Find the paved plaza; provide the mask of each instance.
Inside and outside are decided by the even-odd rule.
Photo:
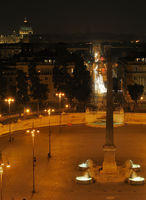
[[[3,200],[22,200],[24,197],[27,200],[100,200],[146,200],[146,184],[134,186],[126,183],[103,184],[99,183],[95,183],[88,185],[83,185],[75,183],[75,177],[82,175],[83,172],[78,170],[78,164],[87,160],[88,159],[92,159],[94,163],[101,164],[103,160],[103,153],[102,146],[104,145],[105,133],[105,128],[89,127],[85,125],[75,125],[71,126],[67,126],[61,127],[61,131],[59,131],[59,127],[51,127],[52,133],[51,149],[52,157],[47,159],[49,139],[48,134],[48,127],[40,128],[40,133],[35,138],[35,152],[36,158],[35,179],[36,193],[32,195],[32,136],[22,131],[14,133],[14,141],[11,143],[8,142],[8,135],[0,136],[0,149],[3,153],[3,158],[4,162],[10,161],[11,168],[4,169],[3,178]],[[114,128],[115,145],[117,146],[116,159],[118,165],[123,164],[127,160],[131,159],[136,163],[141,165],[141,170],[140,175],[146,178],[146,125],[124,125],[126,126]]]

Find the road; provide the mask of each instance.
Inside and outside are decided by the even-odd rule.
[[[104,143],[105,133],[105,129],[89,127],[84,125],[74,125],[70,127],[62,127],[60,133],[58,127],[52,127],[52,156],[49,160],[47,156],[48,152],[48,127],[40,128],[40,133],[35,138],[35,151],[37,162],[36,160],[35,179],[36,193],[32,195],[32,140],[31,135],[27,134],[23,131],[18,132],[14,134],[14,141],[10,144],[8,141],[8,136],[6,135],[0,137],[0,149],[3,153],[3,159],[6,164],[8,159],[12,167],[8,169],[4,169],[3,180],[3,200],[22,200],[23,198],[35,200],[104,200],[108,199],[123,200],[146,200],[146,185],[136,186],[132,186],[125,183],[105,184],[94,183],[90,185],[83,185],[75,183],[75,177],[82,174],[82,172],[78,170],[77,165],[81,162],[91,159],[97,164],[101,164],[103,159],[103,152],[102,147]],[[140,174],[146,178],[146,125],[127,125],[123,127],[118,127],[114,129],[115,140],[115,144],[117,147],[116,158],[117,164],[123,164],[126,160],[130,159],[142,166]]]

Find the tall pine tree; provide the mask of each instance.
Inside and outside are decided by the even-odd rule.
[[[23,105],[26,106],[27,106],[28,102],[29,102],[28,87],[28,81],[26,76],[26,72],[25,74],[22,70],[17,70],[16,83],[16,91],[17,91],[16,95],[16,99],[18,103]]]
[[[34,64],[30,64],[28,70],[30,83],[30,87],[31,97],[35,100],[37,101],[38,105],[38,111],[39,113],[39,108],[43,101],[47,99],[48,88],[46,84],[44,84],[40,83],[40,80],[39,75],[36,70],[36,65]]]

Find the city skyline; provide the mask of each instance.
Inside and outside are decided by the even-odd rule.
[[[132,3],[124,1],[115,1],[110,2],[102,1],[84,1],[80,0],[76,2],[77,1],[59,1],[55,0],[50,2],[46,1],[40,2],[41,1],[22,2],[15,0],[8,3],[6,1],[2,3],[2,9],[0,14],[1,20],[1,33],[10,33],[14,30],[18,30],[22,23],[25,16],[30,21],[35,32],[40,33],[60,33],[58,34],[67,33],[89,33],[100,32],[111,33],[146,34],[145,19],[146,15],[144,10],[146,3],[143,2],[140,4],[133,2]]]

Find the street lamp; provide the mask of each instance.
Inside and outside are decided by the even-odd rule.
[[[61,92],[57,93],[56,94],[56,95],[59,99],[59,109],[61,109],[61,98],[65,96],[65,94]],[[60,112],[60,124],[59,122],[61,128],[61,110]]]
[[[65,108],[69,108],[69,105],[67,104],[66,103]]]
[[[9,161],[6,166],[4,163],[1,163],[0,166],[0,175],[1,179],[0,177],[1,181],[1,188],[0,186],[1,193],[1,197],[0,195],[1,200],[3,200],[3,177],[4,167],[9,168],[10,168],[10,166]]]
[[[7,102],[9,106],[9,115],[10,113],[10,107],[11,103],[15,101],[13,98],[8,98],[4,100],[6,101],[4,102]]]
[[[9,120],[10,118],[10,110],[11,102],[12,104],[15,100],[12,98],[9,98],[5,99],[5,102],[7,102],[9,107]],[[12,142],[11,129],[11,121],[9,121],[9,141]]]
[[[141,100],[143,100],[144,99],[142,95],[140,99]]]
[[[50,122],[50,118],[51,112],[52,112],[56,111],[53,109],[49,109],[44,111],[47,112],[49,116],[49,147],[48,158],[52,157],[51,156],[51,131]]]
[[[57,93],[56,94],[56,95],[59,99],[59,109],[61,109],[61,98],[65,96],[65,94],[61,92]]]
[[[65,108],[66,111],[69,110],[70,106],[71,105],[67,104],[66,103]]]
[[[3,193],[2,188],[3,175],[3,166],[0,166],[0,170],[1,182],[1,200],[3,199],[3,194],[2,191]]]
[[[32,137],[32,165],[33,179],[33,188],[32,193],[35,193],[36,192],[35,187],[35,165],[36,161],[35,150],[35,135],[40,132],[38,129],[34,129],[30,130],[27,130],[26,133],[30,133]]]
[[[24,111],[25,114],[29,114],[30,113],[30,109],[29,108],[25,108]]]

